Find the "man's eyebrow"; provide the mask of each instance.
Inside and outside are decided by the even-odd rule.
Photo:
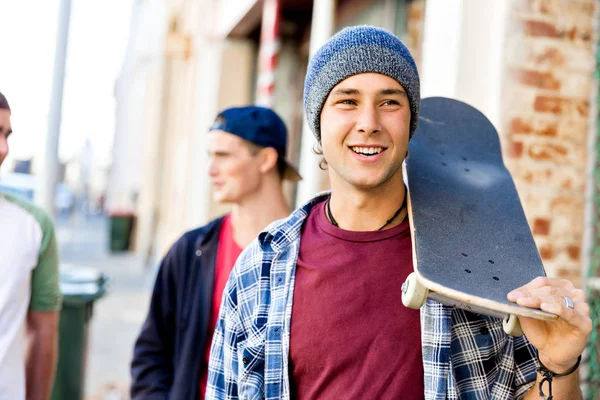
[[[388,89],[384,89],[379,92],[380,95],[392,95],[407,96],[406,92],[402,89],[396,88],[390,88]]]
[[[358,89],[348,88],[338,88],[332,92],[332,95],[356,95],[360,94],[360,91]]]
[[[211,155],[226,155],[232,153],[228,150],[220,149],[216,150],[208,150],[208,154]]]

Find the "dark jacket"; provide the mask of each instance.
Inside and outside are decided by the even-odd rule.
[[[184,234],[172,247],[162,261],[157,275],[147,318],[135,344],[131,370],[132,375],[131,396],[133,400],[163,399],[180,400],[197,399],[201,367],[205,353],[206,339],[212,304],[216,257],[219,233],[222,223],[222,217],[202,227]]]

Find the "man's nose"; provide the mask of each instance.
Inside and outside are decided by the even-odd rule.
[[[209,164],[208,172],[209,176],[214,177],[217,175],[218,171],[214,161],[211,161]]]
[[[368,135],[374,134],[380,132],[381,128],[378,114],[376,108],[373,106],[364,106],[359,114],[359,118],[356,127],[359,132]]]

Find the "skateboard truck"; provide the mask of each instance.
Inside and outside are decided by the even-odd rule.
[[[402,302],[405,307],[413,309],[420,309],[425,303],[428,298],[446,305],[459,308],[468,311],[503,319],[503,330],[508,334],[512,336],[522,336],[523,332],[518,317],[515,315],[502,313],[494,311],[468,303],[457,300],[431,291],[418,280],[416,273],[412,272],[408,276],[401,288],[402,292]]]

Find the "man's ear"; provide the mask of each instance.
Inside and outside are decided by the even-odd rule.
[[[278,154],[275,149],[271,147],[261,149],[260,154],[261,159],[260,164],[260,169],[261,173],[265,174],[277,166]]]

